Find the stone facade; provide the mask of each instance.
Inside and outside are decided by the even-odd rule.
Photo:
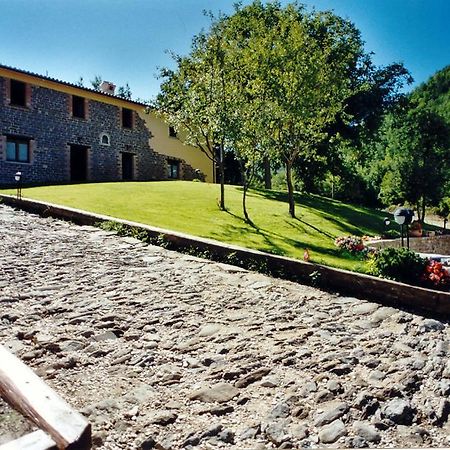
[[[151,132],[136,110],[136,103],[130,102],[132,128],[124,128],[122,122],[122,107],[108,102],[97,101],[87,96],[84,100],[85,110],[85,118],[74,117],[72,113],[72,95],[62,90],[48,88],[30,83],[26,84],[26,106],[11,106],[11,82],[9,78],[0,77],[0,185],[15,184],[14,176],[17,171],[22,172],[23,184],[61,183],[75,181],[119,181],[123,179],[144,180],[159,180],[168,178],[168,157],[157,152],[150,147]],[[22,138],[29,144],[29,162],[11,161],[7,160],[6,148],[7,140]],[[74,147],[82,149],[84,153],[81,160],[76,163],[82,166],[82,176],[80,180],[75,180],[71,165],[76,164],[70,154]],[[186,173],[186,179],[196,178],[193,174],[194,170],[181,159],[179,174]],[[127,154],[129,168],[126,176],[122,166],[126,159],[123,153]],[[107,143],[101,141],[102,136],[107,136]],[[80,89],[79,96],[83,98],[83,89]]]
[[[417,252],[424,253],[430,253],[446,255],[450,255],[450,235],[439,235],[441,236],[436,236],[417,238],[410,237],[410,249]],[[383,240],[370,242],[370,245],[380,249],[390,247],[396,248],[401,247],[401,239],[395,239],[393,240]],[[406,245],[406,237],[405,239],[405,247]]]

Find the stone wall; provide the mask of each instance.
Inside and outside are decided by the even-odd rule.
[[[30,98],[29,107],[10,106],[8,99],[8,79],[0,77],[0,133],[2,137],[0,141],[0,184],[6,185],[14,183],[14,174],[18,171],[22,171],[24,183],[70,182],[70,145],[75,144],[88,146],[88,181],[114,181],[122,179],[121,154],[127,152],[135,155],[135,163],[134,178],[138,180],[154,180],[167,178],[166,157],[157,153],[149,147],[150,132],[141,118],[134,112],[134,125],[132,129],[123,128],[121,122],[121,109],[117,106],[90,99],[86,101],[86,119],[73,118],[71,112],[71,95],[43,87],[28,85]],[[6,162],[6,135],[22,136],[31,139],[31,163]],[[101,145],[100,137],[103,132],[110,136],[110,146]]]
[[[417,238],[410,238],[410,249],[422,253],[433,253],[437,254],[450,255],[450,235],[442,235],[438,236]],[[385,248],[392,247],[397,248],[401,246],[401,239],[396,239],[392,240],[383,240],[370,242],[370,245],[377,248]],[[406,245],[406,237],[405,239],[405,247]]]

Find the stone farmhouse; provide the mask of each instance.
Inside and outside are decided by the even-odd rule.
[[[103,82],[100,91],[79,86],[48,77],[6,66],[0,64],[0,185],[15,184],[15,172],[21,172],[23,183],[30,184],[134,180],[197,179],[213,182],[213,166],[210,160],[198,149],[184,145],[171,128],[163,120],[141,103],[115,96],[113,83]]]

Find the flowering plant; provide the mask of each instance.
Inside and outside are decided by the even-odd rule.
[[[425,266],[425,270],[423,275],[424,281],[436,287],[445,287],[450,286],[450,273],[444,267],[442,263],[434,260],[429,260]]]
[[[357,236],[347,236],[345,237],[339,237],[335,239],[335,245],[340,249],[348,252],[354,255],[364,257],[368,256],[369,254],[373,254],[376,250],[375,248],[364,245],[364,240],[368,240]]]

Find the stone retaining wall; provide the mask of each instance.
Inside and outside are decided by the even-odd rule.
[[[432,253],[450,255],[450,235],[443,235],[439,236],[416,238],[410,238],[410,249],[422,253]],[[382,240],[370,242],[371,246],[381,249],[391,247],[397,248],[401,246],[401,239],[395,239],[393,240]],[[406,245],[406,238],[405,240],[405,247]]]
[[[206,239],[125,220],[32,200],[17,200],[14,196],[0,195],[4,203],[32,212],[68,220],[82,225],[93,225],[102,221],[114,221],[132,226],[139,227],[153,237],[157,237],[163,234],[166,240],[180,248],[195,247],[203,251],[207,250],[212,254],[224,257],[233,253],[237,260],[263,265],[269,269],[271,273],[275,273],[284,278],[308,284],[314,279],[317,286],[328,290],[371,300],[390,306],[399,307],[420,311],[428,315],[450,317],[450,293],[412,286],[371,276],[302,261],[227,244],[212,240]]]

